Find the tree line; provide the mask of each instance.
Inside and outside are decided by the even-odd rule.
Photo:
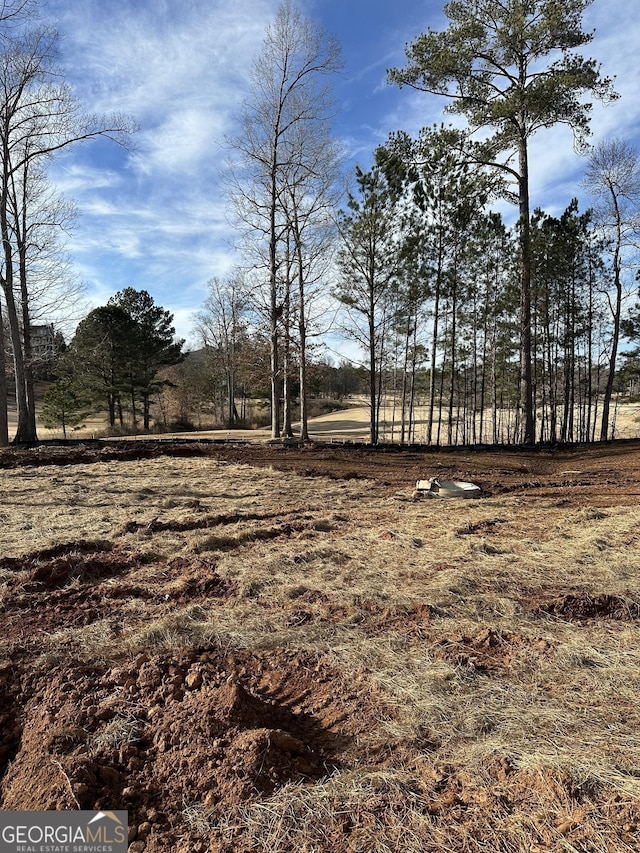
[[[148,292],[128,287],[112,296],[105,305],[93,309],[78,325],[74,336],[67,345],[60,336],[42,409],[42,423],[49,428],[61,428],[64,436],[92,413],[106,413],[109,432],[140,432],[193,429],[209,426],[228,427],[262,425],[269,391],[269,343],[266,335],[248,325],[251,316],[239,305],[232,321],[227,314],[227,302],[215,281],[211,283],[211,296],[197,316],[201,335],[207,340],[201,349],[183,353],[184,340],[176,338],[171,312],[157,305]],[[337,400],[360,393],[366,385],[366,370],[354,368],[347,360],[337,366],[322,358],[308,363],[308,388],[313,397]],[[293,392],[296,397],[300,386],[294,385]]]
[[[636,151],[622,139],[588,147],[590,98],[616,99],[611,80],[602,76],[596,62],[578,53],[594,36],[583,30],[582,15],[593,0],[472,0],[446,3],[447,28],[420,35],[406,47],[406,67],[388,70],[388,83],[442,97],[464,127],[426,127],[415,137],[395,131],[350,178],[342,173],[345,154],[330,132],[335,109],[331,82],[342,67],[339,44],[286,0],[268,29],[251,71],[249,93],[238,116],[239,133],[230,140],[226,187],[237,236],[238,268],[226,279],[211,279],[208,299],[195,319],[221,420],[233,426],[244,420],[249,396],[268,395],[272,438],[293,436],[308,439],[309,398],[316,392],[318,376],[332,374],[319,355],[326,333],[340,329],[363,353],[357,388],[366,380],[371,444],[386,439],[390,417],[392,438],[402,443],[606,441],[614,432],[616,382],[636,382],[637,351],[620,352],[622,337],[638,338],[638,307],[629,309],[639,223],[640,179]],[[4,174],[0,213],[5,258],[2,279],[4,318],[10,334],[18,414],[17,442],[35,439],[35,411],[29,329],[38,307],[38,281],[47,281],[47,240],[21,239],[46,218],[39,213],[50,196],[41,159],[72,143],[98,135],[114,136],[121,143],[131,127],[127,120],[82,119],[67,89],[52,91],[50,56],[56,38],[35,35],[22,15],[30,3],[14,1],[3,6],[7,27],[3,122],[0,127]],[[168,378],[160,372],[180,358],[180,344],[169,340],[172,317],[129,287],[82,322],[60,366],[60,381],[82,401],[101,397],[113,427],[128,410],[135,428],[149,429],[152,401]],[[534,134],[564,123],[586,155],[585,186],[594,204],[586,209],[574,198],[560,214],[530,209],[529,146]],[[71,111],[68,123],[32,108],[47,96]],[[139,350],[145,318],[153,316],[154,356],[147,361]],[[6,390],[0,386],[0,443],[6,443]],[[495,207],[512,202],[517,219],[509,225]],[[91,380],[84,367],[95,364]]]
[[[376,164],[367,172],[358,171],[356,189],[342,218],[341,280],[335,293],[347,309],[351,329],[369,356],[370,441],[379,440],[381,406],[391,370],[399,412],[399,439],[435,443],[520,442],[526,433],[521,370],[521,258],[519,226],[507,229],[501,216],[482,205],[495,189],[490,172],[470,168],[461,138],[452,145],[453,130],[438,128],[423,132],[417,142],[398,134],[376,152]],[[622,321],[625,292],[625,264],[632,262],[637,232],[640,171],[636,152],[615,140],[598,145],[589,156],[587,174],[592,191],[600,191],[600,205],[581,213],[576,198],[558,218],[535,209],[528,225],[529,294],[533,440],[543,442],[608,440],[614,427],[611,409],[621,333],[635,337],[634,324]],[[422,422],[418,430],[414,417],[420,400]]]
[[[311,337],[322,334],[328,293],[339,306],[342,330],[360,345],[367,364],[371,444],[380,441],[384,401],[391,399],[398,440],[430,443],[492,441],[522,442],[607,440],[613,431],[612,404],[633,252],[638,231],[638,165],[636,152],[623,140],[609,140],[589,149],[590,96],[607,102],[617,99],[611,79],[603,77],[596,62],[578,52],[594,38],[582,26],[582,15],[593,0],[570,0],[561,4],[532,0],[474,0],[446,3],[447,29],[418,36],[406,49],[407,66],[388,70],[388,82],[444,98],[449,112],[463,118],[467,126],[425,128],[416,139],[399,131],[375,151],[371,168],[358,167],[341,210],[331,189],[339,179],[340,155],[330,143],[331,102],[326,80],[340,68],[338,46],[287,2],[282,4],[253,68],[253,87],[240,117],[243,134],[231,141],[230,204],[243,238],[239,246],[242,262],[232,283],[215,282],[215,317],[244,299],[270,338],[271,436],[293,435],[290,414],[293,364],[300,368],[300,438],[307,437],[305,368]],[[530,208],[529,145],[534,135],[558,124],[572,128],[575,144],[588,154],[585,178],[595,206],[582,212],[575,198],[559,217]],[[510,228],[492,208],[505,200],[514,203],[519,216]],[[310,284],[323,309],[317,317],[310,316]],[[420,406],[428,412],[418,431],[415,415]]]

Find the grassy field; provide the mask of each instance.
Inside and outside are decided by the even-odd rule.
[[[361,441],[368,441],[370,410],[364,398],[350,399],[346,408],[311,418],[309,422],[309,431],[312,438],[322,441],[331,439]],[[640,403],[622,403],[612,407],[612,417],[615,427],[615,439],[628,439],[640,436]],[[67,429],[67,438],[84,439],[106,435],[108,431],[107,414],[103,412],[89,414],[79,426]],[[400,430],[398,422],[400,415],[398,406],[395,411],[390,405],[380,411],[380,440],[386,442],[399,442]],[[228,436],[246,439],[264,440],[270,436],[270,428],[243,430],[205,430],[193,435],[208,436]],[[38,435],[42,440],[63,438],[62,428],[46,429],[40,421],[41,402],[47,387],[47,383],[38,383],[36,389],[38,420]],[[415,429],[413,437],[416,443],[424,443],[426,434],[427,408],[418,406],[415,413]],[[15,406],[9,408],[10,433],[14,431],[16,426]],[[491,414],[488,409],[485,414],[484,439],[488,440],[488,430],[490,426]],[[447,424],[443,422],[441,430],[441,441],[446,444]],[[433,427],[433,437],[435,442],[438,424],[436,420]],[[504,416],[505,422],[509,419],[505,412]]]
[[[389,484],[372,463],[370,478],[317,476],[303,460],[296,472],[251,465],[207,455],[188,458],[57,460],[0,469],[0,607],[4,629],[0,652],[0,808],[128,808],[132,853],[173,851],[424,853],[450,851],[586,851],[616,853],[640,849],[640,508],[634,499],[617,500],[615,460],[602,463],[597,501],[571,490],[571,473],[595,479],[588,459],[558,461],[556,495],[537,497],[518,489],[463,502],[417,499],[411,482]],[[505,461],[495,457],[507,490],[511,471]],[[523,460],[530,481],[536,477],[536,456]],[[447,457],[464,474],[469,458]]]

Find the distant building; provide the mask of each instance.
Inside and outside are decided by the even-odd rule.
[[[59,353],[61,344],[64,349],[64,342],[60,333],[56,331],[53,324],[32,325],[30,337],[33,373],[35,379],[50,379],[55,366],[56,358]],[[13,363],[11,341],[9,330],[5,323],[4,334],[5,351],[7,359],[7,375],[13,375]]]
[[[55,353],[55,330],[52,324],[31,326],[31,341],[32,353],[34,360],[40,360],[51,359]]]
[[[31,327],[31,340],[32,362],[34,377],[38,379],[44,379],[49,377],[53,368],[57,349],[56,343],[56,334],[53,324],[47,324],[43,325],[35,325]]]

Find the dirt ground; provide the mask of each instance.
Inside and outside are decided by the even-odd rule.
[[[146,441],[92,441],[76,444],[59,443],[28,450],[12,449],[0,454],[0,469],[24,466],[87,464],[109,460],[123,461],[161,457],[206,458],[296,473],[306,477],[326,477],[339,480],[366,479],[375,482],[379,488],[402,489],[427,476],[471,481],[480,486],[485,497],[510,493],[525,497],[552,497],[578,505],[581,501],[589,505],[637,503],[640,496],[640,438],[609,443],[529,450],[511,447],[482,449],[441,448],[432,450],[420,448],[401,449],[392,445],[375,448],[347,443],[315,443],[304,445],[248,441],[227,441],[200,442],[196,440]]]
[[[283,851],[620,851],[640,849],[638,669],[631,656],[640,617],[640,588],[634,577],[639,544],[640,441],[556,449],[403,450],[342,445],[112,441],[0,451],[0,620],[0,809],[129,809],[131,853]],[[414,481],[430,476],[471,481],[481,487],[482,499],[462,503],[417,497]],[[614,664],[629,667],[614,698],[610,682],[586,681]],[[417,697],[399,682],[407,660],[430,690]],[[589,747],[600,770],[578,771],[576,761]],[[548,704],[558,705],[562,724],[536,718]],[[524,565],[530,548],[540,548],[538,574]],[[593,742],[582,742],[584,716],[593,719]],[[553,554],[566,539],[573,543],[555,566]],[[598,706],[599,687],[608,697],[607,714]],[[574,752],[565,754],[562,739],[573,741]],[[569,710],[560,707],[558,695],[569,696]],[[390,646],[402,664],[389,664]],[[520,706],[533,716],[523,725]]]

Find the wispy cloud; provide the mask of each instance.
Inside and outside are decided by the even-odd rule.
[[[88,112],[125,111],[141,124],[131,154],[105,142],[92,143],[70,152],[55,163],[52,174],[58,186],[78,203],[81,218],[70,248],[80,276],[87,282],[93,304],[100,304],[121,287],[129,285],[149,290],[157,301],[174,312],[181,336],[188,337],[192,313],[204,301],[208,278],[229,272],[234,262],[234,234],[229,225],[219,176],[227,154],[222,140],[235,132],[234,118],[248,90],[248,74],[253,57],[260,51],[266,26],[275,16],[279,0],[81,0],[45,0],[45,10],[58,20],[63,39],[60,60]],[[404,65],[404,45],[429,27],[439,29],[446,25],[442,0],[389,4],[387,0],[302,0],[303,9],[342,39],[347,69],[335,83],[339,112],[334,125],[351,163],[368,166],[375,146],[385,141],[391,131],[402,129],[415,135],[421,127],[448,120],[441,99],[386,85],[386,67]],[[593,105],[593,141],[615,135],[635,141],[640,131],[640,69],[635,54],[640,38],[640,21],[630,0],[597,0],[586,10],[585,28],[596,30],[594,41],[583,52],[601,62],[603,74],[614,76],[621,99],[611,106]],[[531,143],[532,201],[550,211],[562,209],[579,190],[584,161],[574,153],[570,131],[559,128],[541,132]]]
[[[266,25],[275,15],[278,0],[184,0],[178,3],[155,0],[109,0],[84,0],[79,4],[50,0],[46,6],[64,35],[61,58],[69,79],[87,111],[102,113],[121,111],[130,115],[141,125],[131,155],[102,143],[71,152],[55,165],[52,175],[60,188],[79,203],[80,221],[71,249],[76,265],[92,293],[102,296],[128,284],[149,290],[159,302],[187,317],[185,300],[200,292],[211,275],[231,267],[232,241],[229,237],[225,206],[218,183],[225,155],[221,142],[233,128],[234,117],[247,90],[248,70],[261,45]]]

